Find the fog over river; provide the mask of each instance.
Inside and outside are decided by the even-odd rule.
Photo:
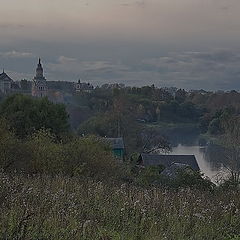
[[[199,165],[201,171],[205,176],[209,177],[212,181],[216,182],[219,177],[223,174],[223,163],[226,163],[226,159],[224,159],[224,152],[221,146],[209,143],[201,137],[198,127],[181,127],[169,128],[161,129],[162,134],[168,139],[172,146],[172,152],[169,154],[184,155],[195,155],[197,161]]]
[[[218,162],[216,162],[215,154],[213,152],[217,151],[216,146],[212,145],[206,146],[202,146],[196,145],[192,146],[179,144],[178,146],[174,147],[173,146],[172,153],[170,154],[183,155],[195,155],[201,171],[204,175],[208,177],[212,180],[214,180],[221,169],[221,164]]]

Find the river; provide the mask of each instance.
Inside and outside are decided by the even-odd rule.
[[[209,144],[203,139],[201,139],[199,130],[197,127],[193,127],[186,127],[166,128],[160,130],[163,135],[168,139],[172,146],[172,154],[181,155],[195,155],[197,161],[201,171],[205,176],[209,177],[212,181],[216,182],[217,175],[221,175],[222,171],[222,163],[225,162],[223,157],[224,155],[223,149],[219,146],[213,144]]]
[[[172,148],[172,153],[170,154],[183,155],[195,155],[197,161],[201,171],[205,176],[209,177],[212,181],[216,181],[217,176],[220,172],[222,168],[222,164],[220,162],[216,162],[216,156],[215,152],[217,151],[217,147],[213,145],[211,146],[204,146],[194,145],[194,146],[178,144],[177,146]]]

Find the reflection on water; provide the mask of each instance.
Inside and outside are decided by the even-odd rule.
[[[217,161],[216,162],[215,154],[212,154],[215,150],[214,146],[185,146],[180,144],[176,147],[173,147],[172,152],[171,154],[182,155],[195,155],[201,171],[207,176],[211,179],[219,173],[221,167],[221,163]]]

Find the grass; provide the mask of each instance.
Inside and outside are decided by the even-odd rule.
[[[154,187],[146,189],[128,185],[116,185],[59,176],[52,177],[44,176],[27,177],[22,175],[8,175],[0,172],[0,239],[49,240],[73,240],[77,239],[90,240],[160,240],[164,239],[173,240],[190,240],[206,239],[227,240],[240,239],[240,192],[218,192],[214,193],[191,190],[171,191]]]

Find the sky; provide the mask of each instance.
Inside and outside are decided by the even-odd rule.
[[[168,87],[172,86],[188,89],[225,90],[240,89],[240,0],[234,0],[20,0],[0,0],[0,65],[15,81],[24,78],[29,80],[33,78],[38,58],[41,56],[47,80],[76,81],[80,78],[95,85],[101,85],[105,83],[123,83],[130,86],[140,86],[154,84],[158,87]]]

